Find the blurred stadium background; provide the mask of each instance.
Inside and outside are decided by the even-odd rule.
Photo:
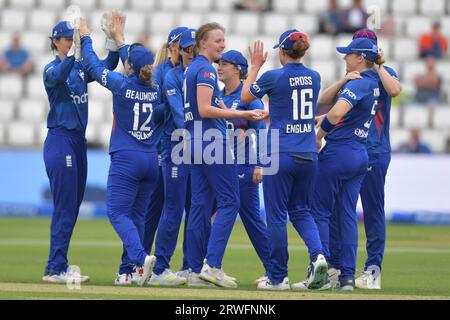
[[[248,44],[257,39],[263,40],[270,54],[264,70],[279,67],[278,55],[271,48],[280,34],[288,28],[295,27],[311,36],[311,48],[305,59],[305,64],[319,71],[323,80],[323,88],[344,75],[345,65],[341,56],[336,53],[335,47],[350,42],[351,34],[330,35],[318,32],[320,17],[328,8],[329,0],[272,0],[272,10],[256,12],[235,9],[235,0],[0,0],[0,53],[8,48],[14,35],[19,34],[22,46],[29,51],[35,69],[31,74],[24,76],[2,72],[0,78],[0,216],[47,216],[52,213],[48,192],[48,183],[42,158],[42,144],[46,135],[46,118],[49,107],[42,80],[43,67],[52,60],[48,37],[53,26],[64,17],[65,10],[71,5],[78,5],[93,30],[94,47],[100,56],[104,56],[104,36],[100,28],[100,18],[104,11],[117,8],[127,13],[126,38],[128,43],[135,42],[146,34],[150,35],[150,47],[155,53],[173,26],[183,25],[196,28],[203,23],[213,21],[221,23],[227,30],[227,48],[246,52]],[[425,61],[419,58],[418,41],[420,35],[430,31],[434,22],[440,21],[443,35],[450,39],[450,0],[363,0],[366,9],[373,5],[380,9],[381,17],[380,43],[385,52],[387,64],[398,71],[403,87],[403,94],[394,100],[391,116],[391,141],[394,150],[409,139],[411,129],[420,129],[423,142],[430,145],[432,155],[394,155],[387,179],[386,204],[388,220],[404,222],[450,224],[450,200],[447,193],[450,188],[450,73],[450,61],[446,58],[438,59],[437,70],[442,80],[440,102],[432,105],[420,104],[414,101],[416,90],[414,78],[426,70]],[[87,136],[90,145],[88,187],[81,217],[104,217],[105,211],[103,200],[109,161],[107,150],[112,120],[111,97],[110,92],[93,82],[89,87],[89,121]],[[339,7],[349,7],[353,0],[338,0]]]

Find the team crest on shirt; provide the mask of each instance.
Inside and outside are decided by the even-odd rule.
[[[231,108],[232,110],[236,110],[241,101],[240,100],[236,100],[234,101],[233,102]]]
[[[85,79],[85,73],[81,70],[79,70],[79,75],[80,77],[83,81],[84,83]]]
[[[204,77],[207,78],[209,78],[213,80],[214,81],[216,81],[216,77],[214,73],[207,71],[204,73]]]

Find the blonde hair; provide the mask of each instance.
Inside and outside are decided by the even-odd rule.
[[[167,44],[165,41],[160,47],[156,54],[153,66],[156,66],[164,63],[168,58],[168,51]]]
[[[153,65],[146,65],[140,69],[139,78],[141,81],[145,82],[149,82],[151,87],[155,86],[152,78]]]

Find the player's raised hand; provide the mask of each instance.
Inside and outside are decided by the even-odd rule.
[[[251,65],[255,67],[261,67],[265,62],[268,56],[268,52],[264,52],[264,45],[262,41],[259,40],[254,42],[253,47],[253,51],[250,45],[249,50],[249,54],[251,62]]]
[[[89,36],[91,33],[91,31],[88,26],[85,18],[81,17],[79,21],[79,29],[78,29],[80,37],[81,36]]]
[[[111,37],[119,46],[119,43],[123,44],[125,41],[124,32],[125,20],[125,16],[119,13],[115,12],[113,12],[111,22],[108,27],[108,31],[111,36]]]

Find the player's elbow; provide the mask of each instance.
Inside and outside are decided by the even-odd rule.
[[[402,90],[402,87],[399,85],[389,90],[388,91],[389,96],[394,97],[396,97],[400,95]]]
[[[255,100],[255,96],[254,98],[253,95],[252,95],[247,91],[243,90],[241,93],[241,101],[247,104],[253,102],[251,101]]]

